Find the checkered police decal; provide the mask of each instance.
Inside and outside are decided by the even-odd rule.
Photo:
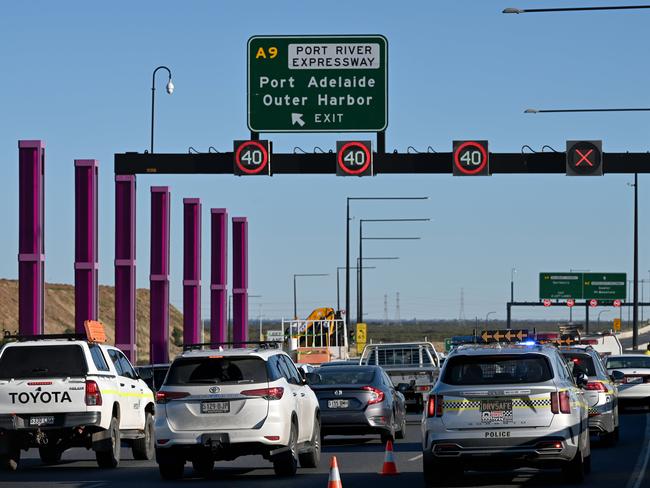
[[[549,397],[541,397],[528,398],[513,398],[513,408],[543,408],[545,407],[550,408],[551,402]],[[443,401],[443,408],[450,411],[473,410],[479,410],[481,405],[481,400],[459,400],[455,401]]]

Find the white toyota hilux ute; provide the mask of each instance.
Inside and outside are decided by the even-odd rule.
[[[83,340],[79,336],[62,334],[21,339],[6,344],[0,351],[0,470],[14,470],[18,467],[21,451],[37,447],[42,461],[46,463],[57,463],[66,449],[73,447],[84,447],[95,451],[98,465],[102,468],[114,468],[119,464],[121,443],[130,444],[135,459],[152,459],[155,452],[153,434],[154,399],[152,392],[138,376],[124,354],[115,347]]]

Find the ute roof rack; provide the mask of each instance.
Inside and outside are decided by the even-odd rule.
[[[87,341],[89,339],[85,333],[72,333],[50,334],[29,335],[19,334],[13,334],[9,331],[5,330],[3,336],[3,340],[11,340],[19,342],[29,341],[48,340],[54,339],[81,340]]]
[[[259,346],[255,349],[272,349],[270,348],[279,349],[281,344],[282,343],[275,341],[236,341],[232,342],[213,342],[189,344],[183,344],[183,351],[201,350],[205,348],[214,349],[219,347],[230,348],[237,348],[244,347],[248,345],[252,345]]]

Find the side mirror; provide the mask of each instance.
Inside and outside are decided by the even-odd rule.
[[[581,387],[585,387],[588,383],[588,377],[585,373],[581,372],[577,374],[575,378],[577,386]]]
[[[316,373],[306,373],[305,376],[306,384],[320,384],[322,380],[320,374]]]
[[[610,374],[610,378],[616,383],[618,383],[622,382],[625,376],[623,372],[616,370],[615,370]]]

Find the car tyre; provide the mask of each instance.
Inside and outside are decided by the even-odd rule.
[[[159,465],[159,472],[162,479],[167,480],[177,480],[182,478],[184,470],[184,461],[174,460],[176,461],[169,461]]]
[[[12,472],[17,470],[20,463],[21,452],[19,448],[11,448],[9,452],[0,455],[0,470]]]
[[[134,459],[139,460],[149,460],[153,459],[155,450],[154,439],[154,424],[152,415],[147,412],[145,417],[144,432],[144,437],[137,439],[133,441],[132,452]]]
[[[444,460],[444,466],[442,461],[436,459],[431,452],[423,452],[423,470],[424,484],[425,488],[429,488],[443,486],[447,484],[451,481],[455,482],[459,482],[463,475],[463,469],[462,465],[448,460]]]
[[[314,420],[314,425],[309,450],[299,455],[299,460],[301,468],[316,468],[320,465],[321,447],[321,441],[320,420],[317,416]]]
[[[119,422],[117,418],[113,416],[108,430],[110,437],[111,449],[104,451],[96,451],[96,460],[99,467],[103,469],[111,469],[116,468],[119,464],[120,458],[121,440],[119,426]]]
[[[406,436],[406,415],[404,414],[401,425],[399,430],[395,432],[395,438],[398,439],[404,439]]]
[[[63,450],[57,446],[52,446],[48,445],[39,447],[39,454],[41,461],[45,464],[55,464],[60,462],[63,452]]]
[[[583,482],[585,478],[585,464],[582,453],[579,449],[573,459],[568,462],[562,469],[563,474],[566,481],[575,484],[579,484]]]
[[[298,462],[297,457],[297,426],[293,421],[292,424],[289,442],[287,448],[289,449],[274,457],[273,462],[274,471],[277,476],[294,476],[297,471]]]
[[[193,460],[192,464],[194,472],[199,476],[205,478],[209,477],[213,471],[214,467],[214,461],[212,458],[205,456],[207,457],[201,457]]]

